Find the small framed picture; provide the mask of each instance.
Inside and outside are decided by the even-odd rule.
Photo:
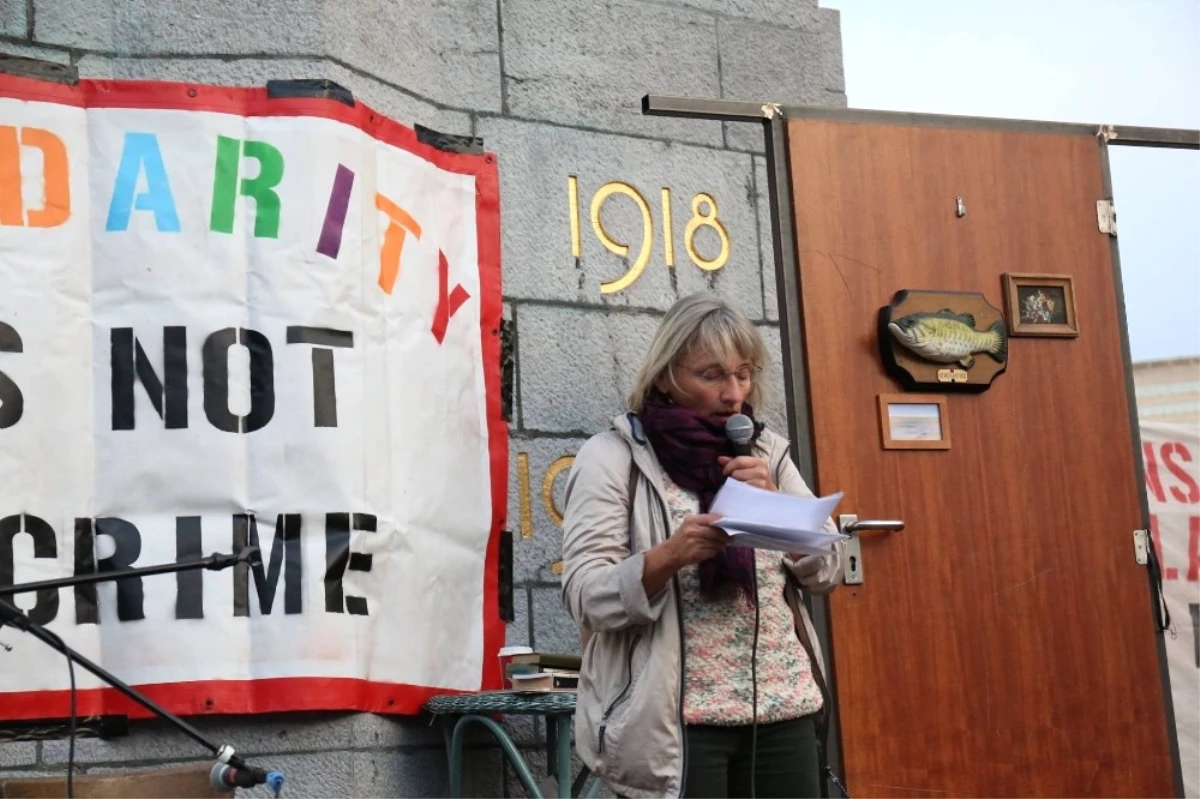
[[[1005,273],[1003,277],[1005,302],[1009,333],[1013,336],[1075,337],[1079,335],[1072,276],[1066,275]]]
[[[946,397],[938,395],[906,394],[881,394],[879,398],[880,427],[883,449],[945,450],[950,448],[951,440],[947,414]]]

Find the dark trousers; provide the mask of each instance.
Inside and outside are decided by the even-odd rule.
[[[687,751],[685,797],[820,797],[820,770],[814,718],[809,716],[797,719],[758,725],[754,776],[751,767],[753,732],[753,725],[735,726],[686,725],[685,732]],[[753,795],[751,789],[752,775],[755,781]]]

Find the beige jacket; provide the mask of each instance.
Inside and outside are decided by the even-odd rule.
[[[631,414],[615,418],[614,429],[592,437],[578,452],[567,483],[564,525],[563,597],[568,612],[579,625],[585,639],[575,721],[576,746],[582,761],[614,791],[627,796],[678,796],[682,794],[685,756],[681,697],[683,682],[682,612],[677,579],[655,596],[647,596],[642,586],[644,552],[671,535],[661,467],[642,434],[640,421]],[[806,557],[797,562],[780,556],[798,583],[809,593],[828,593],[839,583],[844,569],[841,546],[832,555]],[[813,496],[787,454],[788,441],[766,430],[757,442],[781,491],[800,496]],[[804,604],[789,596],[800,639],[813,652],[822,686],[827,684],[818,642]],[[630,486],[635,482],[633,508],[629,507]],[[835,531],[831,520],[825,528]]]

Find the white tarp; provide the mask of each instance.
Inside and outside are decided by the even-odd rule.
[[[21,595],[13,600],[85,655],[179,711],[240,712],[317,707],[413,712],[434,688],[477,689],[495,679],[493,653],[504,635],[496,607],[495,554],[505,499],[506,437],[498,400],[499,256],[495,156],[447,153],[418,142],[414,132],[365,108],[326,100],[269,100],[263,90],[148,83],[84,82],[73,88],[0,76],[0,584],[48,579],[107,568],[140,567],[239,548],[256,536],[264,557],[261,569],[225,569]],[[14,651],[0,654],[0,718],[64,714],[68,676],[61,654],[8,628],[0,636]],[[127,711],[80,669],[81,713]]]
[[[1198,616],[1200,612],[1200,429],[1193,425],[1142,421],[1140,426],[1153,534],[1163,572],[1163,592],[1173,625],[1165,641],[1170,673],[1171,688],[1186,796],[1200,797],[1200,645],[1197,641]]]

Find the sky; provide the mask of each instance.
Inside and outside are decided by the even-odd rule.
[[[840,9],[846,88],[850,108],[857,108],[1139,126],[1200,128],[1200,0],[822,0],[821,6]],[[1111,146],[1110,157],[1131,351],[1134,361],[1200,355],[1200,151]]]

